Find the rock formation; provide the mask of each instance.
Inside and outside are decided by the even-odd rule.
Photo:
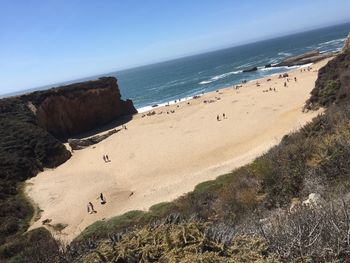
[[[121,116],[133,114],[136,110],[131,100],[123,101],[115,78],[103,78],[98,80],[79,83],[43,91],[39,91],[24,95],[0,99],[0,248],[5,243],[15,241],[16,246],[21,238],[30,213],[29,204],[24,201],[20,190],[19,183],[35,175],[45,168],[53,168],[63,163],[71,157],[70,153],[58,138],[68,136],[87,131],[114,120]],[[113,130],[104,135],[92,137],[81,142],[82,144],[95,143],[118,131]],[[42,229],[37,231],[43,239],[50,234]],[[3,262],[4,249],[0,251],[0,261]]]
[[[121,95],[115,78],[111,77],[105,77],[97,80],[78,83],[51,89],[46,91],[39,91],[25,96],[30,104],[30,108],[35,115],[39,126],[43,128],[55,136],[61,138],[67,138],[67,137],[89,131],[115,120],[119,117],[137,113],[131,100],[121,100]]]
[[[281,62],[273,65],[273,67],[274,67],[289,66],[287,67],[301,65],[318,62],[326,58],[331,57],[335,55],[334,53],[320,53],[319,50],[315,50],[296,56],[289,57],[284,60]]]
[[[259,69],[256,67],[251,67],[253,68],[248,68],[243,70],[242,72],[251,72],[256,71]]]
[[[328,62],[327,65],[320,69],[318,73],[318,78],[315,84],[315,88],[312,90],[310,99],[306,103],[305,109],[314,109],[320,107],[328,106],[333,103],[339,103],[350,99],[350,50],[349,46],[350,42],[350,34],[345,44],[342,53],[339,54],[333,59]]]
[[[344,46],[342,50],[342,53],[345,53],[350,51],[350,33],[349,33],[346,41],[345,42]]]
[[[121,129],[114,129],[102,135],[96,135],[92,137],[85,139],[68,139],[68,142],[72,150],[80,150],[92,145],[96,144],[104,140],[114,134],[120,131]]]

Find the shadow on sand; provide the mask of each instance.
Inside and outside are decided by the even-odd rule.
[[[64,140],[66,143],[68,139],[82,139],[93,136],[97,134],[102,133],[115,128],[119,126],[123,125],[127,123],[133,119],[133,115],[128,115],[126,116],[118,117],[118,119],[112,121],[107,124],[101,126],[92,130],[76,135],[72,136],[69,138],[65,138]]]

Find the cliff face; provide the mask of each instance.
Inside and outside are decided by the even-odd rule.
[[[318,73],[318,78],[315,84],[315,88],[312,90],[310,99],[306,102],[306,108],[311,109],[316,108],[322,105],[322,107],[331,105],[333,103],[340,103],[346,100],[350,100],[350,33],[341,53],[333,59],[327,63],[327,65],[320,69]]]
[[[35,175],[46,167],[53,168],[63,163],[71,157],[71,154],[57,137],[65,137],[90,130],[124,115],[137,113],[131,100],[123,101],[115,78],[102,78],[102,79],[69,85],[44,91],[39,91],[20,96],[0,99],[0,260],[11,257],[22,250],[17,241],[22,239],[22,235],[27,218],[32,213],[29,204],[23,201],[18,189],[19,183]],[[12,250],[1,246],[5,244],[12,244]]]
[[[35,113],[38,125],[57,137],[67,137],[88,131],[117,119],[119,117],[137,113],[131,100],[123,101],[117,84],[117,80],[111,76],[107,78],[103,78],[93,81],[78,83],[28,95],[28,100],[32,103],[31,110]]]
[[[345,42],[344,46],[342,50],[343,53],[349,52],[350,48],[350,33],[349,33],[346,41]]]

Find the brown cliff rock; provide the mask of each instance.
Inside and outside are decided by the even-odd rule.
[[[338,54],[335,58],[329,61],[324,67],[320,69],[318,73],[318,77],[315,84],[315,88],[311,92],[311,97],[306,103],[305,107],[307,110],[312,109],[316,109],[320,107],[327,107],[334,103],[341,103],[350,100],[350,36],[344,46],[342,53]]]
[[[350,33],[349,33],[346,41],[345,42],[344,46],[342,50],[342,53],[346,53],[346,52],[350,51]]]
[[[35,113],[38,125],[57,137],[64,138],[82,133],[96,128],[117,119],[118,117],[135,114],[137,112],[131,100],[121,100],[121,95],[118,87],[116,78],[112,77],[105,77],[97,80],[78,83],[51,89],[46,91],[40,91],[27,95],[28,99],[31,103],[31,110]]]
[[[273,65],[273,67],[277,67],[286,66],[290,67],[291,66],[295,66],[313,63],[320,61],[326,58],[331,57],[335,55],[334,53],[320,53],[319,50],[315,50],[296,56],[289,57],[277,64]]]

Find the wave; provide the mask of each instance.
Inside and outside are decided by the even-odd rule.
[[[194,97],[195,96],[204,92],[206,90],[202,89],[201,90],[191,94],[193,94],[194,95],[189,95],[185,97],[179,99],[173,100],[166,102],[157,103],[157,102],[152,103],[152,105],[145,106],[138,108],[137,109],[138,113],[142,113],[147,112],[154,109],[168,105],[173,105],[178,103],[181,102],[187,101],[193,99]]]
[[[341,39],[337,39],[329,41],[327,41],[319,44],[317,45],[321,47],[325,46],[337,44],[339,44],[345,41],[347,39],[345,38],[339,38]]]
[[[240,69],[239,71],[235,71],[229,72],[219,75],[217,75],[208,80],[202,81],[199,83],[201,85],[208,84],[213,82],[224,78],[231,75],[242,73],[242,72]]]
[[[202,85],[211,83],[215,80],[210,81],[212,80],[205,80],[207,81],[203,81],[198,84]]]
[[[241,69],[248,68],[256,64],[256,61],[251,61],[253,62],[249,62],[244,64],[237,67],[237,69]]]
[[[281,56],[290,56],[293,54],[286,52],[279,52],[278,55]]]

